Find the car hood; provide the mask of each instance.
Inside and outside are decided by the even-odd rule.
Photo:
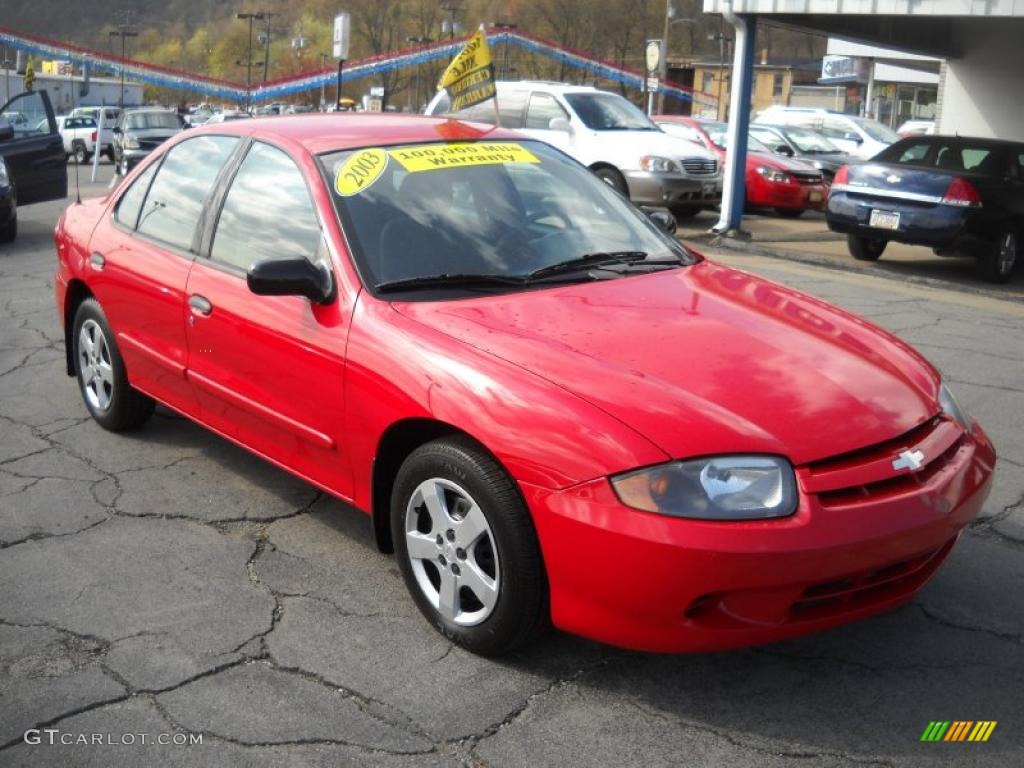
[[[739,271],[704,261],[691,267],[519,293],[456,301],[395,303],[394,308],[409,318],[523,368],[584,399],[633,428],[673,457],[745,452],[780,454],[799,464],[841,454],[892,439],[914,428],[937,412],[938,374],[922,357],[892,335],[823,302]]]
[[[627,134],[645,154],[668,157],[673,159],[693,157],[699,157],[705,159],[717,159],[716,155],[701,145],[676,136],[671,136],[660,131],[619,131],[614,132],[606,132],[610,135]]]
[[[748,165],[766,166],[777,170],[803,172],[812,172],[818,170],[813,164],[805,159],[791,158],[784,155],[754,151],[748,153]]]

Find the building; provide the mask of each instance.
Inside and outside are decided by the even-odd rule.
[[[691,114],[696,117],[726,119],[730,95],[730,63],[723,65],[719,62],[689,62],[669,60],[667,77],[671,81],[686,85],[698,91],[712,95],[718,99],[720,107],[695,105],[688,102],[665,102],[664,109],[668,113]],[[789,105],[793,87],[805,83],[814,82],[815,70],[800,66],[767,63],[763,52],[762,63],[754,65],[752,105],[755,112],[775,104]]]
[[[88,93],[83,94],[84,87],[82,74],[71,75],[63,74],[43,73],[40,66],[35,72],[34,91],[47,91],[56,114],[65,114],[79,106],[118,105],[121,97],[121,81],[117,78],[99,77],[89,76]],[[3,103],[23,92],[24,77],[13,68],[8,70],[0,69],[0,94]],[[124,84],[124,106],[141,106],[143,102],[143,84],[126,80]]]

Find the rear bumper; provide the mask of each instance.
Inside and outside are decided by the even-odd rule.
[[[642,171],[625,171],[623,175],[628,186],[630,199],[637,204],[664,206],[676,204],[702,204],[710,206],[718,205],[721,201],[722,191],[722,179],[721,174],[704,178],[691,177],[679,174],[654,173]]]
[[[611,644],[648,651],[675,652],[712,651],[779,640],[843,624],[904,604],[925,584],[951,550],[962,528],[978,513],[989,491],[996,454],[981,429],[965,439],[949,463],[916,489],[841,505],[822,503],[815,494],[801,493],[800,507],[793,517],[777,521],[720,523],[678,519],[636,511],[621,505],[605,478],[559,492],[523,486],[540,538],[550,584],[552,619],[559,628]]]
[[[987,242],[972,224],[973,210],[951,205],[906,205],[897,200],[869,199],[854,197],[842,191],[837,191],[830,194],[825,211],[828,225],[832,231],[875,239],[880,239],[944,249],[972,248]],[[869,223],[872,210],[897,212],[900,216],[898,230],[872,228]]]

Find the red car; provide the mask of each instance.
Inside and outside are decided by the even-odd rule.
[[[780,216],[790,218],[800,217],[805,210],[822,210],[826,203],[828,186],[820,170],[809,163],[775,154],[751,134],[748,139],[745,180],[746,204],[751,207],[772,208]],[[665,131],[700,144],[715,152],[724,163],[726,159],[727,123],[673,115],[658,115],[651,119]]]
[[[394,549],[413,599],[436,629],[475,653],[500,654],[535,638],[548,624],[616,645],[662,651],[712,650],[765,642],[835,626],[907,602],[937,569],[989,493],[996,453],[980,426],[964,415],[932,366],[899,339],[817,299],[707,260],[684,247],[584,167],[547,145],[488,127],[426,117],[316,115],[234,122],[187,131],[158,148],[109,195],[69,206],[56,226],[56,303],[65,332],[68,374],[76,376],[89,414],[110,431],[139,428],[160,402],[366,512],[383,551]]]

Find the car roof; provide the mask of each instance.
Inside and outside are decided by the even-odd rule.
[[[481,139],[520,139],[527,138],[513,131],[486,124],[463,121],[445,117],[435,117],[397,113],[303,113],[297,115],[260,117],[201,127],[188,131],[188,135],[219,133],[281,139],[299,144],[312,154],[369,146],[445,141],[467,141]]]

